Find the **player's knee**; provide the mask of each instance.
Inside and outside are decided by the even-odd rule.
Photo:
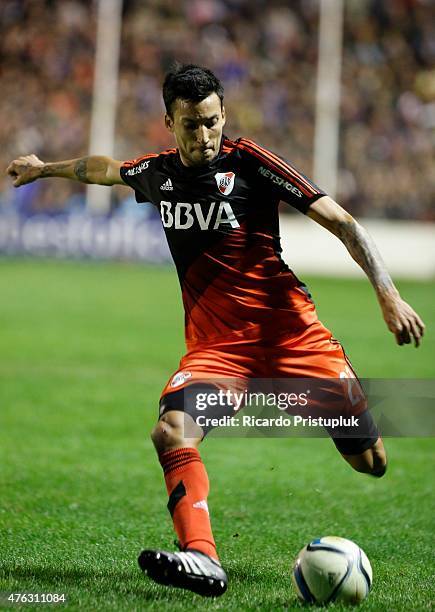
[[[352,461],[346,458],[348,462],[352,467],[356,471],[362,473],[371,475],[378,478],[382,477],[386,473],[387,465],[386,460],[385,462],[379,461],[373,462],[369,460],[358,457],[359,458],[352,458]]]
[[[387,468],[387,463],[386,459],[382,460],[378,458],[377,460],[364,462],[359,468],[355,468],[360,472],[368,474],[375,477],[380,478],[385,475]]]
[[[185,417],[184,413],[176,411],[169,411],[161,417],[151,433],[151,438],[156,449],[159,454],[166,451],[187,446],[195,446],[201,439],[193,438],[185,438]]]
[[[161,453],[176,447],[180,445],[179,435],[178,437],[176,430],[168,424],[163,421],[159,421],[153,429],[151,433],[151,438],[154,445],[158,453]]]
[[[378,438],[377,442],[368,450],[371,451],[371,464],[372,468],[370,474],[376,477],[382,477],[386,473],[387,467],[387,457],[384,445],[382,439]]]
[[[362,453],[358,455],[344,456],[350,465],[358,472],[368,474],[378,478],[382,477],[386,473],[387,467],[387,456],[381,439],[379,438],[373,446]]]
[[[379,478],[385,475],[385,474],[387,470],[387,463],[383,464],[385,465],[379,466],[376,470],[372,470],[371,473],[372,476]]]
[[[373,449],[373,455],[371,465],[371,471],[369,472],[371,475],[379,478],[385,475],[387,468],[387,458],[385,450],[382,445],[382,448],[378,449]]]
[[[177,424],[167,420],[163,416],[154,427],[151,433],[151,438],[156,449],[159,453],[176,447],[182,445],[182,435],[180,435],[180,429]]]

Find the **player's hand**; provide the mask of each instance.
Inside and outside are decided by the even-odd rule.
[[[384,318],[389,329],[395,336],[396,340],[399,345],[415,343],[415,348],[419,346],[424,333],[425,325],[417,313],[399,296],[381,301],[381,306]]]
[[[12,177],[14,187],[18,187],[32,182],[41,176],[40,169],[44,164],[35,154],[26,156],[22,156],[11,162],[6,171],[7,174]]]

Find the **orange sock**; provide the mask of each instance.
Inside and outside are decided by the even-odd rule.
[[[192,548],[200,551],[218,560],[215,543],[212,533],[207,503],[207,498],[209,490],[209,482],[206,470],[199,453],[195,448],[180,448],[180,449],[168,451],[160,455],[159,459],[164,471],[164,476],[169,497],[168,508],[171,514],[176,532],[182,548]]]

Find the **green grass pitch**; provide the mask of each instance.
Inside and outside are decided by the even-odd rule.
[[[120,264],[1,260],[0,265],[0,591],[66,593],[70,610],[301,610],[290,582],[290,570],[295,553],[311,538],[331,534],[351,538],[364,548],[374,568],[374,589],[360,610],[433,610],[434,583],[433,510],[434,441],[429,439],[386,439],[391,466],[385,478],[378,480],[352,472],[328,439],[208,439],[201,448],[211,481],[210,508],[220,555],[231,579],[228,594],[213,602],[184,591],[163,589],[141,576],[135,561],[141,547],[173,547],[173,536],[161,472],[147,433],[156,419],[159,391],[176,367],[183,350],[183,319],[176,277],[172,270]],[[373,293],[367,282],[307,278],[322,321],[341,339],[361,377],[434,377],[435,317],[433,306],[434,283],[398,282],[404,296],[420,312],[428,327],[422,348],[398,347],[384,325]]]

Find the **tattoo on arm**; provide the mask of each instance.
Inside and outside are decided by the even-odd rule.
[[[75,165],[74,166],[74,173],[78,179],[78,180],[82,182],[87,183],[89,182],[87,174],[88,170],[88,159],[89,158],[85,157],[76,161]]]
[[[352,257],[364,271],[370,280],[376,291],[380,293],[387,292],[395,289],[393,282],[387,270],[380,254],[374,242],[366,230],[354,220],[341,222],[338,227],[337,235],[345,245]]]
[[[105,185],[113,184],[107,178],[107,173],[108,165],[107,158],[103,156],[88,156],[77,159],[52,163],[47,163],[40,167],[40,177],[60,177],[77,180],[83,183],[93,183]]]
[[[40,167],[40,177],[52,177],[58,175],[62,176],[65,171],[71,170],[71,161],[65,162],[47,163]]]

